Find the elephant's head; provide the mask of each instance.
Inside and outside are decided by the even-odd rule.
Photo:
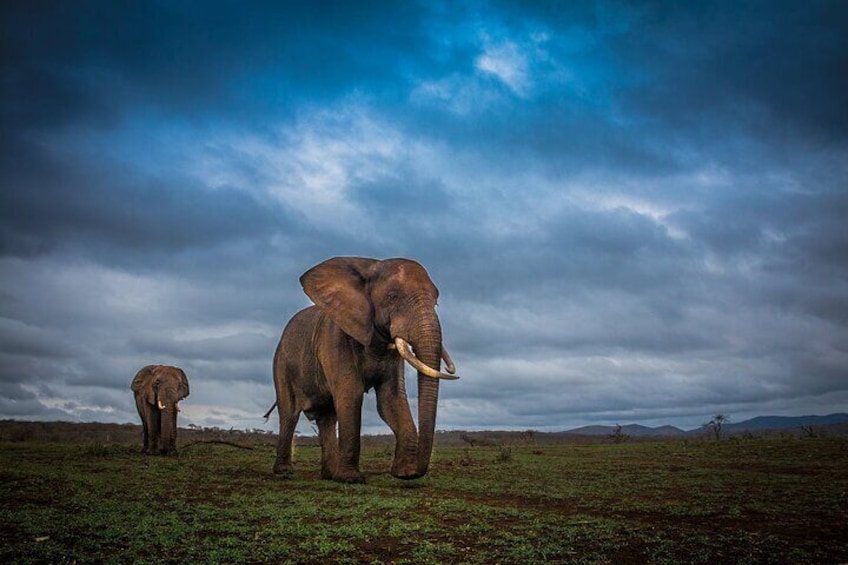
[[[147,403],[157,406],[161,412],[161,431],[162,453],[169,453],[176,450],[176,439],[178,403],[189,395],[189,384],[184,371],[176,367],[161,365],[154,368],[151,376],[144,385],[142,392]]]
[[[338,257],[326,261],[309,270],[300,279],[306,294],[351,337],[364,346],[379,351],[394,347],[418,371],[419,435],[417,460],[419,476],[427,473],[432,449],[440,378],[457,378],[440,371],[441,359],[445,360],[448,372],[453,373],[454,367],[443,346],[440,322],[435,310],[438,294],[438,290],[423,267],[417,262],[406,259],[377,260],[364,258]]]

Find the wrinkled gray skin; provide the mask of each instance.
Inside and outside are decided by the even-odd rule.
[[[163,365],[149,365],[138,371],[131,384],[137,408],[143,424],[143,454],[154,454],[173,455],[177,454],[176,443],[178,402],[189,395],[189,386],[187,377],[180,368]]]
[[[391,474],[400,479],[413,479],[427,474],[433,443],[439,384],[437,380],[418,373],[419,435],[412,417],[405,388],[403,359],[390,346],[396,336],[407,341],[424,364],[438,371],[442,356],[442,332],[435,309],[438,291],[423,267],[414,261],[403,259],[379,260],[338,256],[308,270],[300,279],[305,292],[316,304],[297,313],[285,328],[275,354],[273,367],[280,427],[274,473],[285,476],[290,474],[293,435],[301,411],[317,423],[322,450],[321,477],[342,482],[363,482],[364,478],[359,469],[361,413],[364,392],[376,390],[378,412],[394,433],[396,442]]]

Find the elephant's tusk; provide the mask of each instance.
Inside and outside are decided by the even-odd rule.
[[[456,373],[456,368],[451,358],[443,344],[442,349],[442,357],[446,365],[446,372],[452,375]]]
[[[446,366],[446,372],[452,375],[456,373],[456,368],[451,358],[445,347],[443,345],[442,350],[442,357],[445,362]],[[391,350],[397,349],[397,345],[394,343],[388,343],[387,348]],[[443,376],[438,378],[444,378]]]
[[[164,410],[165,409],[165,405],[160,401],[162,400],[157,400],[157,403],[160,410]]]
[[[424,364],[412,351],[408,343],[400,337],[396,337],[394,344],[400,355],[405,360],[420,373],[431,378],[453,380],[457,380],[459,377],[442,373]]]

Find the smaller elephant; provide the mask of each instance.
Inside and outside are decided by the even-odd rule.
[[[185,372],[177,367],[162,365],[148,365],[138,371],[131,384],[137,408],[143,424],[143,454],[160,453],[164,455],[176,454],[176,443],[178,402],[189,395],[189,384]]]

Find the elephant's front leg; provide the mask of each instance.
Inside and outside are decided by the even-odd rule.
[[[336,433],[337,418],[335,412],[328,412],[318,416],[317,421],[321,446],[321,479],[334,479],[339,463],[339,445]]]
[[[146,455],[151,453],[149,445],[149,438],[148,425],[143,421],[143,445],[142,454]]]
[[[354,392],[334,399],[335,407],[338,420],[339,434],[338,440],[339,448],[338,464],[334,476],[334,480],[351,483],[361,483],[366,480],[359,469],[360,449],[361,415],[364,392]]]
[[[377,405],[380,416],[389,426],[396,438],[396,443],[393,463],[391,469],[391,475],[401,479],[412,479],[420,476],[417,469],[417,446],[418,440],[415,426],[409,406],[404,385],[402,378],[390,380],[377,388]]]

